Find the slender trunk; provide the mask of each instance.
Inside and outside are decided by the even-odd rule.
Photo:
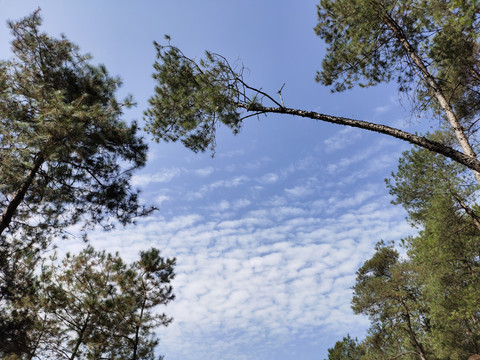
[[[421,359],[422,360],[426,360],[428,359],[421,343],[418,342],[415,332],[413,330],[411,322],[410,314],[407,307],[404,303],[402,303],[402,307],[404,311],[404,319],[406,320],[407,326],[407,334],[408,332],[413,347],[416,349],[417,353]]]
[[[358,120],[317,113],[312,111],[308,111],[283,107],[267,107],[260,105],[256,105],[238,104],[238,106],[246,109],[247,111],[259,113],[273,113],[286,114],[308,118],[336,124],[349,126],[384,134],[397,138],[418,146],[445,156],[467,167],[476,172],[480,172],[480,161],[475,157],[470,156],[440,143],[430,140],[426,138],[384,125]]]
[[[463,201],[463,200],[456,192],[452,187],[448,179],[444,178],[443,179],[444,183],[446,184],[451,195],[470,218],[471,218],[478,230],[480,230],[480,218],[468,204]]]
[[[2,235],[3,231],[8,227],[12,220],[14,214],[16,210],[23,200],[27,192],[39,170],[45,160],[43,156],[39,155],[35,160],[32,168],[29,172],[23,184],[9,203],[7,207],[4,211],[1,218],[0,225],[0,235]]]
[[[415,51],[409,42],[406,35],[398,24],[387,12],[381,14],[387,25],[393,32],[407,54],[420,72],[423,80],[428,88],[432,91],[440,106],[444,112],[447,119],[450,124],[461,147],[465,154],[472,158],[477,158],[477,157],[473,149],[466,136],[464,131],[451,106],[447,100],[441,88],[422,60]],[[480,172],[475,168],[473,172],[478,183],[480,183]]]
[[[139,333],[143,318],[144,308],[145,310],[145,305],[147,300],[146,298],[146,294],[144,294],[144,297],[138,322],[136,326],[135,337],[134,346],[133,351],[132,360],[137,360],[137,355],[139,339]]]
[[[74,360],[77,355],[78,350],[83,341],[83,338],[87,328],[89,324],[90,314],[88,314],[82,327],[79,333],[78,332],[78,337],[74,348],[70,357],[70,360]]]
[[[460,199],[456,197],[455,197],[457,200],[459,204],[464,210],[471,218],[478,229],[480,230],[480,220],[478,216],[475,213],[465,202]]]
[[[45,331],[45,326],[47,318],[47,317],[45,314],[43,321],[41,330],[37,337],[37,339],[35,342],[35,344],[29,353],[29,359],[32,360],[36,355],[41,340]]]

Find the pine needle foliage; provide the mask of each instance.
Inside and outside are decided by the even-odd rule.
[[[207,51],[205,58],[196,62],[188,58],[177,48],[173,46],[163,46],[155,43],[157,54],[157,60],[154,65],[155,72],[153,76],[158,84],[155,88],[155,95],[149,100],[150,106],[145,113],[147,124],[147,129],[157,140],[172,141],[180,140],[187,147],[196,152],[209,149],[213,150],[215,146],[215,131],[218,124],[223,124],[230,128],[235,133],[239,132],[241,125],[241,115],[238,104],[250,102],[244,92],[242,79],[242,70],[234,70],[224,57]]]
[[[41,17],[38,11],[18,21],[10,21],[8,25],[12,34],[12,58],[0,62],[0,321],[0,358],[29,353],[31,334],[39,323],[39,290],[42,284],[38,276],[42,251],[48,249],[53,239],[69,236],[66,229],[75,225],[83,236],[89,228],[100,226],[107,230],[118,224],[126,225],[134,221],[136,217],[148,214],[153,209],[140,204],[138,191],[132,187],[130,182],[133,171],[145,165],[147,146],[138,133],[138,125],[122,120],[124,110],[133,104],[129,97],[121,101],[116,98],[116,93],[121,84],[120,79],[109,75],[105,67],[92,65],[88,55],[82,55],[77,46],[64,37],[54,38],[40,31]]]

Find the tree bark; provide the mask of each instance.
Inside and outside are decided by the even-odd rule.
[[[472,158],[478,158],[467,138],[464,131],[451,106],[447,100],[441,88],[422,60],[415,51],[409,42],[406,35],[396,21],[386,12],[380,14],[385,21],[386,25],[391,29],[395,36],[402,46],[407,54],[420,72],[421,77],[425,84],[433,93],[444,113],[454,132],[459,144],[466,155]],[[480,185],[480,171],[477,169],[472,169],[476,180]]]
[[[78,350],[83,341],[83,338],[87,328],[89,324],[90,316],[90,314],[88,314],[86,319],[82,327],[82,328],[78,334],[78,338],[76,342],[75,346],[72,353],[70,357],[70,360],[74,360],[77,355]]]
[[[252,112],[263,113],[276,113],[293,115],[336,124],[349,126],[384,134],[400,139],[426,149],[443,155],[459,163],[464,165],[474,171],[475,173],[480,172],[480,162],[476,156],[470,156],[442,144],[414,134],[406,132],[402,130],[384,125],[358,120],[322,114],[311,111],[302,110],[283,107],[267,107],[255,104],[254,105],[240,104],[238,106]],[[480,182],[480,178],[476,180]]]
[[[427,356],[424,349],[422,345],[417,339],[416,335],[412,327],[410,315],[409,311],[406,305],[402,302],[402,307],[404,311],[404,320],[405,318],[407,324],[407,328],[406,330],[409,335],[412,345],[416,350],[421,360],[428,360]]]
[[[4,211],[1,218],[0,225],[0,235],[2,235],[3,231],[8,227],[12,220],[14,214],[16,210],[23,200],[27,192],[39,170],[45,160],[42,155],[38,155],[35,160],[32,168],[29,172],[25,181],[21,187],[17,192]]]
[[[147,295],[145,289],[145,284],[143,284],[143,290],[144,288],[143,295],[143,300],[141,309],[138,321],[136,325],[135,334],[134,346],[133,349],[132,360],[137,360],[137,356],[139,341],[139,333],[141,325],[143,321],[143,315],[145,308],[147,299]]]

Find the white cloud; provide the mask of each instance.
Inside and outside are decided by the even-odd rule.
[[[237,157],[242,155],[245,154],[245,151],[240,149],[238,150],[234,150],[227,152],[223,152],[216,155],[217,156],[220,158],[228,158]]]
[[[194,173],[200,176],[205,177],[212,174],[214,172],[214,168],[212,167],[207,167],[205,168],[204,168],[193,170],[193,174]]]
[[[390,153],[384,154],[378,154],[373,157],[370,162],[366,163],[364,167],[358,170],[350,172],[348,175],[342,178],[336,184],[342,185],[347,184],[351,184],[355,182],[359,179],[364,179],[376,173],[381,173],[383,178],[389,175],[385,170],[385,169],[393,167],[397,162],[399,155]]]
[[[358,190],[353,194],[351,196],[347,197],[332,196],[327,200],[328,206],[327,212],[332,213],[340,209],[345,209],[358,207],[360,205],[365,201],[373,197],[379,193],[378,185],[368,185],[362,189]]]
[[[312,194],[313,190],[310,185],[301,185],[290,188],[285,189],[285,192],[289,195],[293,197],[303,197]]]
[[[236,209],[239,209],[247,207],[251,204],[251,201],[247,199],[238,199],[236,200],[235,200],[232,206]]]
[[[391,106],[387,104],[388,105],[380,106],[376,107],[374,110],[375,116],[377,116],[387,112],[389,109],[390,111]]]
[[[165,195],[157,195],[159,196],[155,197],[155,202],[157,205],[161,205],[164,202],[169,200],[171,198]]]
[[[178,168],[172,168],[168,169],[163,169],[157,173],[151,174],[146,174],[134,175],[132,178],[132,184],[135,186],[145,186],[151,183],[163,183],[171,181],[174,178],[178,176],[182,173],[182,170]]]
[[[200,192],[204,192],[213,190],[217,188],[232,188],[237,187],[249,181],[250,179],[246,176],[237,176],[227,180],[222,180],[216,181],[208,185],[202,187],[200,191]]]
[[[251,162],[246,163],[244,166],[247,169],[252,170],[257,169],[263,166],[271,160],[267,157],[265,156],[261,158]]]
[[[389,139],[381,139],[358,151],[352,151],[352,156],[326,160],[308,156],[288,161],[274,172],[262,171],[241,172],[242,163],[230,161],[237,166],[227,173],[225,165],[214,169],[208,166],[195,170],[181,170],[183,175],[213,176],[201,179],[196,177],[185,188],[180,181],[170,188],[166,185],[157,198],[158,202],[167,202],[168,207],[178,205],[181,211],[162,212],[132,228],[96,236],[94,245],[99,249],[120,250],[127,260],[134,260],[138,252],[153,245],[159,247],[164,255],[177,257],[176,278],[173,285],[178,299],[161,310],[174,317],[174,323],[166,329],[160,329],[161,353],[174,355],[175,359],[197,355],[199,359],[209,358],[238,359],[263,359],[275,349],[297,339],[311,343],[332,335],[361,334],[368,322],[364,317],[353,317],[350,304],[356,269],[373,254],[373,244],[380,239],[398,239],[413,232],[403,220],[405,215],[402,209],[390,205],[381,181],[372,182],[372,175],[385,174],[385,169],[394,163],[396,155],[392,155]],[[354,133],[345,132],[348,139]],[[330,173],[324,171],[330,163]]]
[[[231,207],[229,202],[225,200],[222,201],[216,205],[218,210],[222,211],[227,210]]]
[[[364,178],[371,174],[365,170],[365,165],[368,165],[370,171],[377,171],[381,169],[386,165],[392,165],[397,160],[398,156],[389,149],[387,149],[393,145],[398,145],[398,143],[388,138],[380,138],[371,145],[365,147],[360,151],[355,152],[350,156],[341,158],[332,163],[328,164],[326,170],[329,175],[337,175],[344,171],[351,173],[349,174],[355,173],[355,176],[361,176],[361,172],[364,174],[363,178]],[[353,170],[357,164],[362,164],[362,169],[356,172]],[[349,177],[353,177],[350,174]]]
[[[279,180],[279,176],[276,174],[272,173],[268,173],[268,174],[263,175],[259,180],[260,183],[267,184],[271,184],[276,182]]]
[[[337,194],[330,198],[343,213],[334,215],[309,216],[318,211],[305,204],[301,207],[287,206],[278,198],[243,215],[221,220],[196,214],[167,218],[159,217],[139,224],[137,228],[113,232],[108,238],[114,238],[122,253],[135,254],[141,249],[156,243],[166,256],[176,256],[178,262],[174,287],[178,298],[164,310],[176,320],[167,330],[160,330],[162,348],[167,355],[171,348],[177,354],[196,353],[215,358],[236,359],[248,355],[242,349],[247,341],[256,352],[270,349],[294,336],[308,338],[313,333],[354,333],[366,327],[365,318],[355,318],[356,325],[352,329],[351,288],[355,280],[355,270],[372,254],[372,243],[383,238],[404,236],[411,231],[402,221],[404,214],[400,208],[391,207],[385,199],[374,193],[375,187],[366,185],[354,198]],[[240,199],[231,201],[221,200],[217,206],[230,210],[238,204],[251,205],[250,200]],[[113,242],[98,238],[96,242],[100,247],[111,247]]]
[[[331,137],[324,140],[325,150],[328,153],[335,152],[333,151],[339,150],[352,145],[359,139],[362,137],[362,130],[351,127],[344,127],[344,128]]]

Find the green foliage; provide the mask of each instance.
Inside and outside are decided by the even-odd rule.
[[[163,259],[156,248],[141,253],[139,261],[126,265],[119,256],[97,251],[89,246],[77,255],[68,254],[61,263],[54,262],[42,268],[42,288],[40,292],[42,304],[41,311],[41,322],[35,331],[30,333],[30,342],[35,345],[29,350],[29,356],[55,358],[67,358],[96,359],[102,358],[115,359],[154,359],[154,351],[158,341],[152,334],[153,329],[161,325],[166,326],[172,321],[164,314],[154,314],[159,305],[165,305],[174,299],[170,283],[174,276],[173,269],[176,259]]]
[[[479,107],[479,97],[478,93],[480,82],[478,42],[479,38],[478,27],[480,4],[476,1],[437,1],[425,4],[431,7],[433,22],[437,29],[429,44],[427,55],[431,63],[430,67],[433,68],[442,88],[452,103],[458,117],[466,122],[465,128],[471,133],[473,129],[468,127],[475,126],[474,118],[478,115]],[[431,95],[421,93],[427,102]]]
[[[352,302],[352,307],[355,312],[368,315],[372,323],[369,332],[369,336],[365,342],[367,358],[389,358],[405,352],[415,354],[416,358],[425,359],[429,358],[431,351],[427,334],[430,323],[428,316],[428,310],[423,301],[418,275],[415,268],[411,263],[399,260],[398,252],[390,246],[385,246],[380,242],[376,248],[376,252],[372,258],[366,262],[357,272],[357,281],[354,287],[354,296]]]
[[[133,169],[145,165],[147,148],[142,139],[136,135],[137,124],[128,125],[120,119],[125,103],[118,102],[114,95],[120,84],[120,80],[109,76],[104,66],[95,67],[87,62],[88,58],[79,54],[76,46],[64,38],[54,39],[38,31],[41,21],[37,13],[29,17],[9,24],[14,36],[12,47],[14,58],[2,63],[2,88],[0,92],[0,139],[2,166],[0,177],[0,206],[5,210],[14,196],[27,184],[28,188],[21,202],[15,209],[15,219],[6,225],[10,234],[21,232],[34,236],[35,231],[40,230],[43,238],[48,231],[57,231],[80,221],[87,225],[102,224],[108,228],[113,224],[106,220],[112,217],[124,224],[147,210],[138,205],[138,194],[130,188],[129,182]],[[36,214],[35,223],[31,223],[32,214]],[[29,183],[29,174],[35,176]]]
[[[171,46],[162,46],[155,43],[157,51],[157,60],[154,65],[155,72],[153,76],[158,83],[155,89],[155,94],[150,100],[150,107],[145,113],[147,124],[147,129],[157,140],[176,141],[180,139],[185,146],[195,151],[204,151],[209,148],[213,150],[215,145],[215,130],[219,123],[225,124],[236,133],[240,130],[241,118],[238,108],[238,103],[243,100],[241,85],[241,71],[235,71],[224,58],[219,55],[206,52],[206,59],[202,59],[197,63],[185,56],[178,48]]]
[[[401,260],[397,251],[393,247],[378,243],[375,254],[358,271],[352,304],[354,312],[370,316],[371,324],[367,337],[360,343],[365,352],[363,359],[389,359],[399,357],[403,359],[466,359],[469,355],[480,353],[480,308],[478,300],[480,296],[480,259],[479,255],[480,233],[475,196],[479,185],[473,185],[471,177],[464,168],[438,155],[423,149],[413,149],[404,153],[399,162],[398,170],[387,183],[396,203],[406,207],[411,221],[422,229],[418,235],[402,240],[402,245],[407,251],[408,258]],[[434,138],[442,137],[446,143],[449,139],[448,134],[437,133]]]
[[[412,62],[403,48],[399,38],[388,25],[389,19],[397,24],[415,52],[435,71],[444,75],[450,74],[454,71],[463,71],[477,62],[474,50],[478,35],[475,30],[477,20],[478,4],[474,1],[418,0],[395,1],[391,0],[371,1],[347,0],[321,0],[318,9],[318,23],[315,29],[316,33],[326,41],[329,47],[322,65],[323,70],[318,73],[317,80],[327,85],[335,84],[334,89],[341,92],[357,83],[363,86],[375,85],[381,82],[395,79],[406,88],[416,77]]]
[[[360,360],[364,354],[364,351],[361,346],[357,343],[357,339],[352,339],[348,334],[346,338],[345,336],[342,341],[338,341],[333,348],[328,349],[328,360]]]
[[[407,210],[410,221],[416,225],[423,225],[431,212],[431,203],[436,198],[445,196],[457,200],[456,209],[461,208],[458,201],[471,204],[475,197],[475,193],[479,188],[472,178],[470,173],[465,167],[442,156],[424,149],[415,148],[405,152],[399,160],[398,171],[392,174],[391,178],[386,180],[390,193],[394,197],[393,204],[401,205]],[[453,142],[448,133],[437,132],[430,137],[435,140],[444,143]]]
[[[23,251],[16,251],[9,257],[0,256],[0,266],[2,271],[0,280],[0,337],[2,340],[0,347],[0,358],[6,358],[8,354],[28,354],[31,345],[27,333],[34,330],[38,324],[37,312],[39,307],[37,292],[40,284],[35,272],[36,266],[38,261],[37,256],[31,252]]]
[[[314,31],[329,44],[325,58],[322,63],[322,71],[317,73],[316,79],[326,85],[334,85],[334,91],[341,91],[353,87],[357,82],[362,86],[372,86],[384,81],[389,81],[398,74],[403,74],[398,80],[404,83],[412,80],[415,74],[407,65],[398,60],[402,58],[404,53],[402,48],[385,24],[382,13],[388,11],[403,20],[406,27],[411,29],[414,25],[415,18],[423,19],[423,14],[410,14],[410,7],[414,1],[404,1],[400,2],[385,0],[379,2],[355,0],[321,0],[317,8],[318,23]],[[419,43],[426,37],[420,32],[414,32],[415,38],[411,39],[413,43]]]
[[[406,239],[404,243],[408,250],[409,257],[422,281],[422,297],[428,305],[431,328],[430,336],[435,353],[439,358],[462,359],[473,353],[478,353],[480,349],[479,305],[478,300],[480,296],[480,262],[478,249],[480,244],[480,230],[477,223],[477,206],[473,203],[478,186],[471,185],[463,175],[465,170],[460,167],[426,151],[416,149],[404,154],[397,172],[394,176],[395,182],[390,183],[391,193],[397,196],[396,201],[406,207],[410,215],[423,229],[418,236]]]
[[[321,0],[318,9],[318,23],[315,29],[316,33],[328,43],[327,54],[322,63],[322,70],[317,73],[317,81],[327,85],[333,85],[333,91],[341,91],[351,88],[355,85],[370,86],[394,80],[399,84],[400,91],[405,92],[414,91],[418,100],[417,110],[430,111],[445,118],[445,106],[436,101],[440,95],[446,99],[455,112],[455,117],[461,121],[467,136],[474,136],[479,127],[476,121],[480,110],[480,87],[479,34],[478,29],[480,6],[477,1],[419,0],[396,1],[392,0],[371,1],[349,0]]]
[[[84,233],[89,228],[99,225],[108,230],[118,223],[125,225],[134,221],[135,217],[148,214],[152,209],[139,204],[138,191],[131,187],[130,180],[134,170],[145,165],[147,148],[142,138],[137,135],[138,128],[135,123],[128,124],[121,119],[124,108],[130,106],[131,99],[117,100],[115,94],[121,83],[119,79],[110,76],[104,66],[95,66],[89,63],[89,57],[80,54],[78,48],[64,37],[57,39],[40,32],[41,20],[37,11],[30,16],[9,24],[13,37],[12,46],[13,58],[0,62],[0,204],[2,214],[0,220],[0,337],[1,341],[0,354],[2,358],[27,356],[32,349],[31,337],[41,331],[61,340],[63,335],[53,325],[46,330],[42,324],[49,324],[40,296],[43,280],[38,277],[42,251],[48,248],[53,238],[67,236],[66,228],[78,224]]]
[[[430,210],[425,221],[425,227],[419,236],[408,239],[407,245],[412,262],[417,265],[418,271],[423,280],[423,292],[425,301],[429,304],[429,310],[432,328],[432,338],[437,356],[453,359],[462,359],[473,353],[478,353],[480,349],[480,328],[478,324],[480,319],[480,310],[478,300],[480,296],[480,262],[478,249],[480,242],[480,232],[469,216],[458,210],[453,199],[446,197],[436,197],[430,204]]]

